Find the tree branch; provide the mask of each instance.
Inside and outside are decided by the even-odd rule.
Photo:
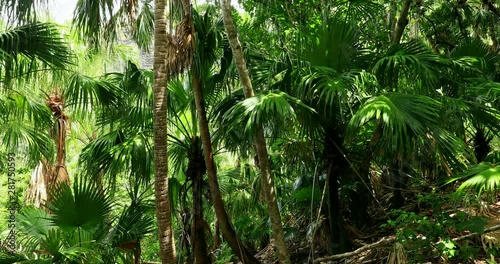
[[[396,241],[396,237],[394,236],[390,236],[392,237],[385,237],[374,243],[363,246],[353,251],[334,255],[316,259],[313,262],[313,263],[325,261],[336,260],[342,259],[350,257],[355,256],[363,252],[374,248],[391,244]]]
[[[363,246],[353,251],[329,256],[321,258],[316,259],[312,262],[315,263],[325,261],[337,260],[352,257],[357,255],[365,251],[375,248],[391,244],[396,241],[396,236],[390,236],[388,237],[384,237],[378,241],[374,243]],[[482,234],[477,233],[473,233],[458,237],[451,240],[455,242],[462,240],[479,235],[485,234],[499,230],[500,230],[500,225],[496,225],[489,228],[485,229]]]
[[[397,25],[393,40],[393,44],[396,45],[400,43],[403,33],[405,28],[408,23],[408,15],[411,3],[414,1],[412,0],[406,0],[404,3],[403,8],[399,17],[397,21]]]

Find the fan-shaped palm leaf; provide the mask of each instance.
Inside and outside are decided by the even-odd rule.
[[[96,108],[101,105],[108,107],[117,107],[117,100],[123,91],[115,83],[83,75],[79,73],[74,73],[69,79],[69,83],[64,90],[63,95],[67,102],[67,106],[77,110],[86,111],[91,108]]]
[[[27,248],[25,249],[29,252],[34,250],[46,236],[48,236],[49,231],[55,228],[52,223],[49,219],[49,214],[44,210],[40,208],[29,207],[25,207],[18,215],[16,219],[19,227],[19,232],[23,234],[23,246]]]
[[[54,25],[47,23],[41,23],[37,22],[11,29],[0,34],[0,56],[1,74],[5,76],[4,82],[9,80],[15,76],[21,76],[28,77],[34,74],[36,69],[41,66],[45,66],[54,69],[63,69],[72,64],[71,59],[71,53],[69,48],[60,36],[57,29]],[[42,64],[38,66],[37,61],[40,61]]]
[[[62,183],[49,189],[50,196],[52,200],[48,202],[47,207],[53,214],[51,221],[56,225],[62,228],[68,228],[76,230],[77,228],[88,229],[92,229],[99,225],[104,223],[106,218],[111,211],[112,206],[112,202],[109,198],[109,195],[96,187],[95,183],[81,178],[75,178],[72,189],[67,183]]]
[[[494,164],[487,162],[482,162],[482,163],[471,165],[467,170],[460,174],[447,181],[445,184],[448,184],[460,180],[467,179],[460,186],[457,190],[458,197],[463,197],[467,195],[471,191],[475,193],[479,197],[483,194],[485,194],[487,199],[491,199],[493,200],[500,186],[500,168]]]
[[[412,80],[416,79],[422,81],[424,85],[432,87],[437,81],[440,71],[440,66],[447,61],[446,60],[436,55],[425,45],[418,41],[410,41],[410,42],[391,47],[383,57],[379,59],[373,67],[373,73],[377,75],[378,79],[385,84],[397,89],[397,83],[396,79],[402,74]]]
[[[270,121],[279,119],[292,121],[297,119],[297,113],[302,111],[310,114],[314,114],[315,110],[305,104],[300,100],[280,91],[276,91],[258,95],[244,100],[233,106],[226,116],[227,120],[226,125],[232,124],[232,126],[239,124],[244,124],[245,131],[250,135],[254,135],[257,128],[262,126],[264,124],[270,124]]]
[[[411,148],[409,138],[414,137],[426,137],[426,133],[432,128],[437,126],[437,119],[439,116],[440,103],[428,97],[407,94],[391,93],[373,98],[367,101],[355,114],[352,118],[349,124],[349,129],[357,128],[373,120],[377,120],[377,124],[381,125],[382,133],[381,137],[386,141],[385,148],[392,153],[396,153],[400,150],[405,150]],[[354,134],[352,131],[347,134]]]
[[[34,163],[38,162],[41,159],[50,160],[54,159],[55,148],[54,143],[50,136],[45,132],[38,131],[29,125],[21,124],[17,121],[13,121],[7,120],[7,123],[3,123],[0,128],[0,135],[2,135],[2,144],[11,149],[26,149],[30,161]]]
[[[108,237],[113,246],[119,247],[119,248],[124,246],[128,243],[133,242],[137,243],[139,241],[146,235],[154,231],[154,223],[153,219],[150,215],[146,214],[144,206],[136,203],[132,203],[132,204],[124,209],[117,222],[113,228],[112,228]]]

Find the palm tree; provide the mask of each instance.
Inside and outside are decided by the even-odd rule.
[[[209,180],[210,193],[213,201],[217,220],[221,228],[223,236],[228,242],[234,253],[238,255],[239,259],[245,263],[258,263],[257,259],[253,256],[247,248],[238,238],[225,209],[217,177],[213,154],[212,140],[209,129],[209,125],[206,108],[204,92],[207,84],[215,85],[217,81],[217,76],[210,76],[214,63],[217,59],[217,50],[221,48],[216,46],[218,43],[223,41],[220,29],[220,20],[216,23],[219,25],[213,25],[210,16],[214,14],[213,10],[209,8],[203,17],[195,13],[194,16],[195,23],[193,24],[196,38],[196,44],[194,56],[194,60],[191,71],[192,79],[192,88],[195,101],[199,128],[203,149],[204,160]],[[218,75],[223,75],[225,70],[223,67]],[[213,44],[213,46],[206,47],[208,43]]]
[[[70,182],[65,162],[66,150],[66,135],[68,132],[70,126],[68,117],[64,112],[65,105],[61,94],[57,91],[48,97],[46,101],[47,106],[51,111],[56,120],[55,124],[51,129],[49,134],[55,143],[56,149],[56,158],[54,166],[48,160],[41,160],[37,167],[33,170],[26,196],[27,203],[33,203],[36,207],[40,207],[42,203],[51,199],[48,195],[53,185],[62,182]]]
[[[22,241],[23,247],[22,251],[14,255],[0,255],[0,263],[11,263],[15,261],[39,261],[69,263],[78,262],[87,262],[98,263],[115,262],[119,258],[129,263],[140,263],[140,241],[145,235],[152,233],[154,224],[152,217],[145,214],[152,205],[140,195],[131,195],[133,199],[130,205],[124,207],[116,221],[110,222],[108,217],[114,204],[108,192],[104,192],[96,187],[95,183],[89,179],[86,180],[82,177],[76,177],[72,186],[65,182],[58,183],[50,191],[50,195],[53,199],[46,204],[48,210],[26,206],[19,214],[19,230],[23,237]],[[127,253],[121,255],[120,250]]]
[[[278,204],[276,199],[275,188],[271,174],[266,143],[264,136],[264,132],[262,127],[258,127],[255,133],[254,142],[258,158],[261,175],[262,187],[267,204],[276,245],[278,258],[281,263],[290,263],[290,257],[286,243],[281,221]],[[240,79],[245,97],[249,98],[254,96],[252,85],[248,72],[240,43],[234,25],[231,12],[231,5],[229,0],[223,0],[221,3],[225,29],[229,40]]]
[[[1,134],[8,140],[2,142],[10,147],[19,147],[24,144],[29,145],[32,162],[42,161],[38,168],[34,171],[28,199],[39,205],[42,201],[47,199],[47,190],[52,183],[69,180],[64,164],[64,148],[67,122],[67,118],[62,111],[62,101],[56,96],[48,98],[45,106],[24,94],[26,90],[21,80],[37,80],[41,72],[45,72],[55,74],[55,70],[60,71],[71,65],[71,54],[69,49],[53,24],[35,22],[8,30],[0,35],[0,63],[2,71],[0,75],[2,80],[1,87],[7,88],[6,93],[4,109],[2,121],[3,121]],[[53,142],[57,144],[57,163],[55,167],[50,164],[53,159]],[[53,117],[57,117],[56,128],[52,130]],[[53,141],[48,138],[49,133]],[[41,132],[44,130],[52,133]]]

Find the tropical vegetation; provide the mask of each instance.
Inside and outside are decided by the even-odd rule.
[[[51,1],[0,0],[0,219],[0,263],[345,263],[496,263],[500,254],[500,167],[500,51],[499,42],[500,1],[492,0],[384,0],[286,1],[92,0],[76,0],[72,20],[60,25],[50,20]]]

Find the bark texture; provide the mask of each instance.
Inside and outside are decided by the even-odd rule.
[[[395,45],[399,44],[401,41],[402,36],[406,27],[408,23],[408,15],[411,3],[414,1],[412,0],[405,0],[404,5],[403,3],[403,8],[397,21],[396,28],[392,42]]]
[[[153,111],[154,145],[154,168],[155,201],[160,247],[160,257],[163,264],[171,264],[175,263],[176,256],[171,219],[171,212],[168,188],[167,139],[167,105],[166,88],[169,77],[169,74],[166,63],[168,41],[166,29],[167,24],[166,17],[166,0],[154,0],[154,11],[155,27],[154,32],[155,36],[154,45],[154,61],[153,70],[154,74],[153,101],[154,106]]]
[[[67,133],[70,128],[69,121],[69,117],[64,114],[65,103],[60,92],[54,91],[46,100],[46,105],[52,112],[56,122],[49,132],[55,143],[56,149],[56,163],[54,164],[46,160],[41,160],[36,168],[32,171],[29,187],[27,191],[26,198],[27,203],[32,203],[35,207],[40,208],[47,201],[51,201],[50,193],[52,188],[63,182],[70,184],[69,176],[65,164],[65,159],[66,151],[65,146]]]
[[[211,261],[207,249],[207,244],[205,234],[205,227],[203,215],[203,205],[202,194],[203,176],[206,172],[206,168],[203,156],[199,142],[199,137],[193,137],[191,140],[191,149],[188,155],[189,160],[188,167],[186,174],[192,181],[193,203],[193,216],[191,236],[191,243],[193,248],[194,262],[196,264],[209,264]],[[200,83],[199,79],[193,79],[193,86]]]
[[[277,251],[278,258],[281,264],[286,264],[291,263],[290,258],[283,231],[279,209],[276,197],[274,184],[271,176],[266,143],[262,127],[259,127],[254,137],[254,142],[260,165],[262,188],[267,204]],[[246,64],[231,14],[231,7],[230,0],[221,0],[222,11],[225,29],[228,37],[237,69],[243,88],[244,94],[246,98],[253,97],[254,93]]]
[[[215,166],[213,159],[213,155],[207,117],[202,92],[201,83],[195,81],[193,84],[193,91],[195,100],[200,133],[203,146],[203,151],[208,177],[210,190],[218,223],[222,231],[223,236],[233,251],[244,264],[259,263],[259,262],[253,255],[241,242],[238,238],[232,226],[226,211],[224,205],[217,178]],[[195,75],[193,79],[197,79]]]

